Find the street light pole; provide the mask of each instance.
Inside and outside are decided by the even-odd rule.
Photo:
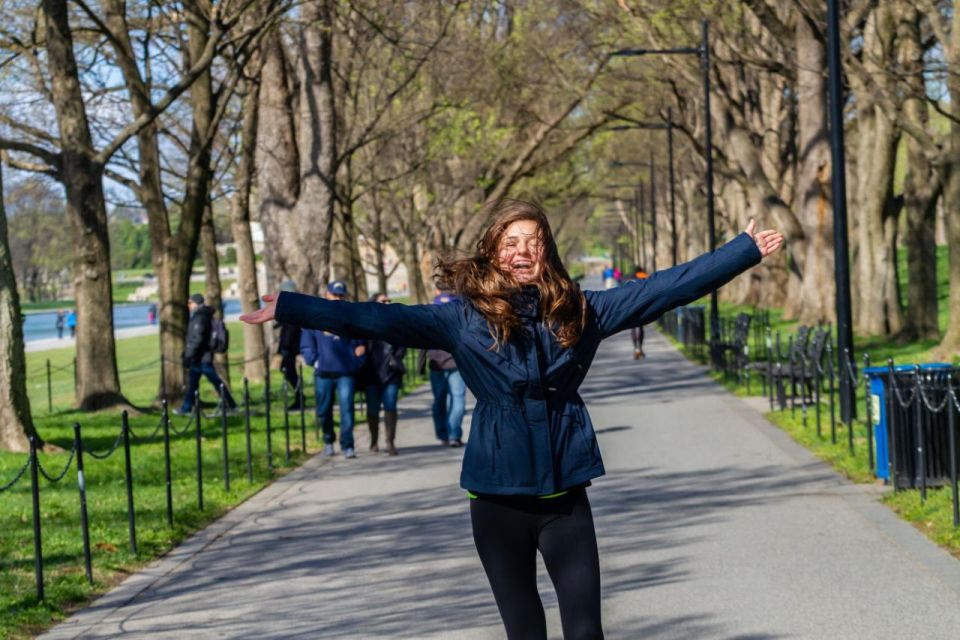
[[[700,49],[704,93],[705,147],[707,207],[709,249],[711,253],[716,250],[715,216],[714,205],[714,183],[712,149],[712,118],[710,96],[710,75],[709,24],[707,20],[702,21],[702,39]],[[719,341],[718,293],[715,289],[711,294],[710,309],[711,338],[713,358],[716,362],[716,345]]]
[[[668,108],[666,124],[634,121],[636,120],[623,117],[620,118],[633,124],[627,125],[612,126],[611,130],[618,131],[633,129],[648,130],[663,130],[667,131],[668,154],[669,197],[670,201],[671,251],[672,262],[671,266],[676,266],[678,259],[678,242],[675,201],[675,193],[673,133],[672,109]],[[617,162],[616,166],[621,166],[634,163],[627,163]],[[651,266],[644,263],[645,268]]]
[[[642,253],[642,246],[640,238],[640,226],[641,222],[640,217],[640,196],[638,188],[634,188],[634,194],[633,211],[635,243],[636,250],[633,259],[634,266],[643,264],[641,253]]]
[[[649,270],[649,264],[647,261],[646,240],[645,235],[646,218],[644,208],[644,193],[643,184],[641,183],[638,188],[639,195],[638,200],[639,223],[640,235],[642,265],[645,270]]]
[[[660,55],[696,55],[700,57],[704,96],[705,141],[704,146],[706,177],[708,232],[709,249],[712,253],[716,248],[713,166],[712,149],[712,116],[710,100],[710,65],[709,24],[707,20],[702,20],[701,41],[699,47],[689,47],[658,49],[625,49],[614,51],[613,56],[639,56],[651,54]],[[711,345],[715,345],[719,339],[719,320],[717,291],[711,293],[710,311]],[[712,357],[715,363],[715,349],[711,347]]]
[[[667,112],[668,161],[668,168],[670,199],[670,204],[672,252],[672,266],[676,266],[678,262],[678,256],[677,252],[678,244],[678,239],[676,218],[675,201],[674,170],[673,147],[673,132],[672,109],[668,107]]]
[[[657,255],[657,221],[656,212],[654,156],[652,148],[650,152],[649,165],[650,195],[651,227],[652,229],[652,250],[651,273],[658,271],[656,259]]]
[[[843,106],[839,30],[839,12],[837,0],[828,0],[828,37],[829,96],[833,202],[837,332],[838,347],[837,354],[841,359],[849,357],[851,363],[855,362],[853,341],[849,263],[849,250],[847,220],[843,123]],[[848,426],[856,414],[855,389],[849,375],[840,375],[840,402],[841,418]],[[841,363],[841,373],[846,365]]]

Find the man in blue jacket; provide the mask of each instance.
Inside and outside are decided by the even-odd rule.
[[[365,359],[365,341],[345,337],[325,331],[313,330],[303,330],[300,340],[300,352],[306,364],[314,368],[317,418],[321,423],[325,445],[323,455],[330,456],[334,455],[335,434],[333,428],[333,400],[335,390],[339,398],[340,414],[340,446],[345,458],[356,458],[353,434],[354,417],[353,404],[357,374]],[[326,299],[335,301],[345,299],[347,294],[346,284],[341,281],[333,281],[327,286]]]

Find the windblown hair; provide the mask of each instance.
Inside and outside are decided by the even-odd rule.
[[[443,258],[439,260],[435,272],[438,284],[442,289],[452,291],[475,307],[486,319],[496,347],[509,340],[511,332],[521,326],[521,321],[514,311],[512,301],[522,289],[522,285],[508,272],[502,271],[498,265],[498,254],[505,231],[514,223],[520,221],[533,221],[537,226],[543,254],[540,278],[536,284],[540,293],[540,313],[544,323],[565,348],[578,343],[586,321],[586,301],[577,284],[573,282],[560,259],[556,243],[545,214],[538,206],[521,200],[505,199],[494,205],[492,212],[493,220],[477,245],[476,252],[473,256],[461,258]]]

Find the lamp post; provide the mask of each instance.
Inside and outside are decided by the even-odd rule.
[[[640,130],[665,130],[667,134],[668,158],[667,168],[668,172],[671,242],[671,266],[675,266],[678,262],[678,237],[676,215],[676,204],[674,170],[673,130],[672,109],[668,108],[665,123],[647,122],[636,121],[625,117],[619,118],[632,123],[628,125],[616,125],[609,130],[618,131],[635,129]],[[655,228],[655,205],[652,199],[655,194],[651,193],[651,204]],[[651,189],[653,189],[653,175],[652,152],[650,172]],[[656,257],[654,253],[652,266],[654,272],[656,269]],[[654,238],[654,252],[656,243]],[[643,264],[647,267],[645,259]]]
[[[842,77],[839,36],[839,12],[837,0],[827,0],[828,42],[829,92],[833,205],[834,215],[834,239],[838,357],[843,358],[849,357],[851,363],[855,362],[853,342],[849,264],[849,250],[846,205],[845,167],[843,131]],[[849,425],[856,414],[855,388],[849,375],[840,375],[840,405],[841,419]],[[846,365],[841,363],[841,373]]]
[[[704,150],[706,170],[707,218],[709,248],[711,252],[716,249],[713,166],[712,151],[712,134],[710,96],[710,72],[709,22],[703,19],[701,27],[701,41],[700,46],[662,49],[650,49],[640,48],[616,50],[611,55],[618,56],[670,55],[696,55],[700,57],[704,97],[704,113],[705,135]],[[719,339],[719,323],[717,291],[711,293],[710,310],[711,343],[716,344]],[[714,360],[716,354],[712,353]]]

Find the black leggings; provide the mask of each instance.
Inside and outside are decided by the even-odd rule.
[[[603,638],[600,610],[600,577],[597,545],[591,510],[585,489],[581,488],[556,498],[542,499],[534,497],[483,496],[471,500],[471,513],[474,541],[494,594],[509,640],[545,640],[547,636],[544,612],[537,588],[536,571],[536,551],[540,550],[557,594],[565,640],[598,640]]]
[[[644,338],[644,329],[641,325],[640,327],[631,327],[631,337],[633,344],[635,350],[642,349],[642,346]]]

